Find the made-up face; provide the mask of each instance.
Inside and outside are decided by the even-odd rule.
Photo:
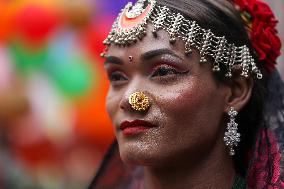
[[[153,37],[151,31],[152,27],[148,24],[148,29],[147,36],[135,44],[128,47],[114,46],[109,47],[106,57],[105,68],[110,81],[110,86],[106,104],[107,110],[112,121],[118,142],[121,157],[124,162],[148,166],[161,166],[166,163],[171,163],[185,161],[195,160],[208,155],[217,143],[223,143],[222,138],[225,129],[222,123],[223,121],[226,97],[228,90],[226,86],[218,85],[213,77],[212,67],[211,63],[199,64],[200,59],[198,51],[194,51],[189,55],[185,55],[184,44],[179,41],[173,45],[169,43],[169,37],[167,33],[162,30],[158,32],[158,38]],[[142,91],[150,99],[150,107],[145,111],[138,111],[133,109],[129,103],[129,97],[133,92]],[[121,126],[126,123],[134,129],[123,130]]]

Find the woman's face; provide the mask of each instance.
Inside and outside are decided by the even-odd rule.
[[[222,140],[224,127],[221,123],[224,114],[226,93],[228,92],[228,87],[221,85],[217,85],[213,78],[211,63],[199,64],[200,57],[197,51],[189,55],[185,55],[184,45],[180,41],[174,44],[170,44],[168,34],[164,31],[158,31],[158,38],[154,38],[151,32],[151,24],[148,28],[147,36],[134,45],[127,47],[111,46],[108,51],[106,58],[105,68],[110,80],[110,86],[107,98],[106,106],[114,127],[119,146],[121,157],[124,162],[145,165],[160,165],[178,160],[192,160],[197,159],[207,154],[218,143]],[[131,94],[138,91],[142,91],[149,97],[151,104],[150,108],[143,112],[135,111],[128,102],[128,99]],[[140,120],[150,122],[154,127],[135,133],[126,134],[120,129],[120,125],[126,121],[131,122],[135,120]],[[132,61],[129,60],[129,56],[133,57]]]

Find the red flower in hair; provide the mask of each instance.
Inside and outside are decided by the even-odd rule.
[[[272,72],[275,68],[276,64],[276,59],[280,54],[281,44],[276,27],[278,22],[275,17],[270,7],[264,2],[260,0],[234,0],[237,7],[241,12],[242,16],[246,22],[248,29],[251,41],[253,47],[256,51],[259,56],[259,62],[265,62],[265,67],[268,72]]]

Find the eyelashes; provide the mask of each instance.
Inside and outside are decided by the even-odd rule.
[[[125,77],[124,74],[122,72],[118,71],[115,71],[111,73],[108,75],[109,80],[112,82],[122,81],[126,81],[127,79],[126,75]]]
[[[176,69],[173,67],[167,65],[164,65],[160,66],[155,69],[153,75],[152,73],[152,77],[165,77],[175,75],[184,74],[189,72],[187,71],[185,72],[181,72]]]
[[[172,79],[179,76],[180,75],[185,75],[189,73],[189,71],[180,71],[173,67],[168,65],[160,65],[153,69],[153,70],[150,75],[150,78],[154,79],[165,80],[169,79],[170,78]],[[108,77],[111,83],[115,84],[119,84],[124,82],[128,80],[128,77],[122,72],[124,71],[113,71],[108,74]]]

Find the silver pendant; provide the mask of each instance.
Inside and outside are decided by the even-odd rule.
[[[125,16],[130,19],[133,19],[141,15],[145,10],[147,6],[150,2],[147,0],[138,0],[134,6],[133,5],[130,1],[130,4],[129,2],[126,8]]]

